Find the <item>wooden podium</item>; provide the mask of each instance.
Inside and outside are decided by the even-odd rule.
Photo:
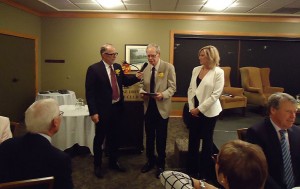
[[[144,123],[143,102],[139,94],[139,83],[136,83],[136,84],[129,87],[123,89],[124,91],[124,109],[122,121],[123,125],[121,134],[122,133],[120,141],[121,141],[120,146],[120,150],[123,151],[123,150],[134,151],[140,153],[142,152],[144,148],[143,143]]]

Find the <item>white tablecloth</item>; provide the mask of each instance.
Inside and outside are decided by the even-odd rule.
[[[57,100],[59,105],[75,105],[76,101],[76,96],[74,91],[69,91],[69,94],[61,94],[57,92],[53,93],[43,94],[38,93],[37,97],[36,95],[36,100],[44,99],[48,98],[52,98],[56,100],[56,102]]]
[[[64,150],[71,147],[75,144],[77,143],[82,146],[87,146],[90,150],[93,154],[93,141],[95,134],[95,126],[91,119],[89,115],[88,108],[86,105],[83,109],[79,110],[75,109],[75,105],[61,105],[59,110],[64,111],[64,112],[62,120],[59,131],[52,137],[52,144],[56,147],[62,150]]]

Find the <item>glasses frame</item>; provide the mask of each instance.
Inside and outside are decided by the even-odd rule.
[[[212,154],[211,158],[214,160],[215,164],[218,163],[218,154]]]
[[[118,55],[117,51],[116,53],[103,53],[110,56],[118,56]]]
[[[148,58],[156,58],[157,54],[153,55],[147,55]]]
[[[59,116],[63,116],[64,112],[63,111],[59,111]]]

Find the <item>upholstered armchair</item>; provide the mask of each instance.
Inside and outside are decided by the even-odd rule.
[[[268,97],[272,94],[276,92],[283,92],[285,88],[277,87],[271,87],[269,78],[270,72],[270,68],[245,67],[240,68],[242,86],[244,90],[244,95],[248,98],[248,102],[251,104],[259,105],[260,106],[265,107],[267,103]]]
[[[235,108],[242,108],[242,113],[245,117],[245,112],[247,104],[247,96],[246,98],[243,94],[244,90],[243,88],[231,87],[230,76],[231,68],[229,67],[221,67],[224,71],[225,82],[224,86],[223,93],[220,98],[221,105],[223,109],[223,110]]]

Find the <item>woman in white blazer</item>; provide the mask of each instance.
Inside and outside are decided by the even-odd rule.
[[[211,175],[214,175],[214,169],[210,170],[210,164],[213,151],[213,133],[218,116],[222,110],[222,108],[219,99],[222,93],[224,85],[224,71],[219,66],[220,59],[218,50],[213,46],[205,46],[199,50],[198,54],[200,63],[200,66],[195,67],[193,70],[189,88],[188,89],[188,100],[190,116],[191,120],[189,126],[189,136],[188,155],[187,170],[190,175],[200,179],[207,178]],[[199,157],[200,138],[202,141],[202,145],[201,156]]]

